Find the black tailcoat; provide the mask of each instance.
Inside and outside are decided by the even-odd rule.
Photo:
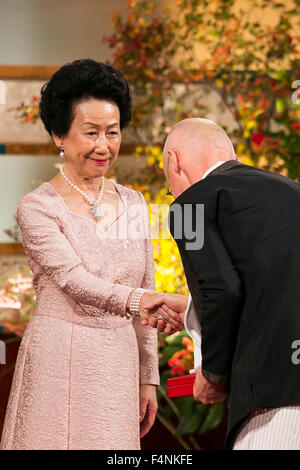
[[[286,177],[232,160],[223,164],[186,190],[171,204],[169,214],[169,228],[178,246],[182,260],[188,285],[199,320],[202,338],[201,350],[203,376],[214,382],[227,382],[229,389],[229,420],[225,448],[231,449],[241,425],[252,409],[259,407],[278,407],[300,402],[300,294],[300,184]],[[186,236],[187,229],[196,230],[197,236],[204,232],[204,246],[187,246],[191,241],[189,232]],[[189,205],[190,212],[184,210]],[[204,224],[199,223],[203,218]]]

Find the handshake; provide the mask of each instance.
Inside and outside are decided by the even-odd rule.
[[[187,307],[188,300],[188,296],[167,293],[145,292],[141,298],[140,307],[141,324],[145,326],[150,325],[151,327],[156,328],[160,331],[170,335],[183,329],[184,325],[183,323],[185,311]],[[129,305],[131,295],[128,300],[128,305]]]
[[[184,325],[183,323],[188,301],[188,296],[174,294],[150,292],[145,292],[141,298],[140,307],[140,312],[141,324],[145,326],[149,325],[164,333],[170,335],[183,329]],[[228,397],[227,383],[215,383],[208,380],[202,375],[202,366],[198,366],[195,370],[196,376],[193,391],[194,399],[205,404],[210,404],[222,402]]]

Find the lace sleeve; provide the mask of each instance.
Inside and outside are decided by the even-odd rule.
[[[140,384],[148,384],[159,385],[160,383],[159,377],[158,358],[157,329],[149,326],[141,326],[139,317],[134,317],[133,322],[139,346],[140,368]],[[145,271],[142,283],[140,287],[155,291],[155,272],[150,224],[147,205],[144,196],[138,191],[144,207],[143,216],[144,214],[145,244],[145,254],[146,264]]]
[[[82,305],[87,305],[102,311],[111,311],[127,317],[131,316],[126,310],[126,303],[133,288],[125,285],[115,284],[94,275],[88,271],[68,240],[61,230],[56,215],[52,214],[39,195],[31,194],[23,197],[19,202],[17,209],[17,219],[20,226],[24,248],[28,258],[33,260],[50,279],[76,302]]]

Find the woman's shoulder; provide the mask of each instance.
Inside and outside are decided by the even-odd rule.
[[[41,211],[45,211],[49,216],[53,211],[55,214],[55,209],[58,203],[58,200],[55,193],[54,189],[51,184],[47,182],[43,182],[38,186],[31,191],[25,194],[19,201],[17,207],[17,215],[22,211],[31,210],[29,211],[34,211],[35,208]]]
[[[47,182],[43,182],[38,186],[31,191],[27,193],[19,200],[19,204],[26,203],[32,201],[40,201],[42,202],[52,198],[53,193],[51,189],[51,184]]]

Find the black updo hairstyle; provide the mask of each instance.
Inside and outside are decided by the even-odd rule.
[[[83,100],[92,98],[101,99],[113,102],[118,106],[120,113],[120,129],[124,128],[131,120],[131,97],[128,84],[121,72],[110,65],[90,59],[79,59],[66,64],[53,74],[49,81],[42,86],[41,93],[41,100],[39,106],[39,111],[41,119],[46,129],[52,138],[52,132],[60,137],[67,135],[71,126],[74,116],[74,106]]]

